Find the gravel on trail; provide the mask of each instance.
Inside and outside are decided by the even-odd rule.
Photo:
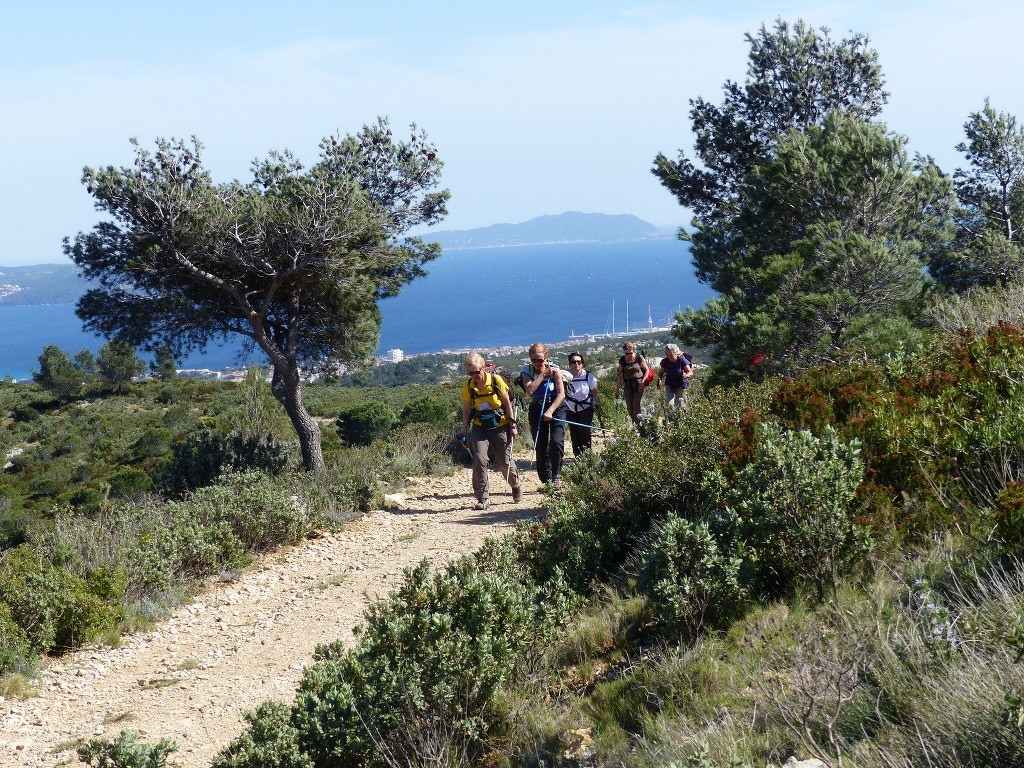
[[[235,580],[214,583],[156,627],[124,638],[119,648],[91,647],[47,661],[30,697],[0,699],[0,767],[37,768],[78,764],[77,745],[93,738],[114,739],[123,729],[138,732],[142,740],[154,744],[164,738],[176,741],[180,748],[169,756],[169,764],[183,768],[204,768],[243,728],[242,713],[269,699],[290,702],[303,670],[317,645],[341,638],[349,643],[369,601],[385,595],[400,583],[403,570],[427,557],[436,568],[478,548],[486,538],[509,532],[517,521],[544,515],[537,479],[526,458],[517,458],[525,494],[520,504],[512,504],[509,488],[495,472],[490,472],[491,508],[475,512],[469,470],[461,467],[448,477],[411,478],[396,499],[399,508],[369,513],[339,530],[269,554]]]

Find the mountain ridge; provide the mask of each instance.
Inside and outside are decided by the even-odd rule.
[[[539,216],[520,223],[498,223],[484,227],[464,230],[447,230],[422,234],[424,240],[438,243],[447,250],[558,243],[609,242],[672,237],[672,233],[665,233],[653,225],[631,214],[582,213],[577,211],[569,211],[559,214]]]

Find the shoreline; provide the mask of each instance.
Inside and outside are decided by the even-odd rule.
[[[492,356],[501,357],[513,356],[528,351],[530,344],[511,344],[491,347],[472,347],[453,349],[444,348],[440,350],[403,355],[399,361],[389,360],[382,356],[377,356],[377,363],[371,367],[393,364],[401,361],[436,355],[465,355],[475,351],[486,357]],[[549,349],[563,349],[620,339],[637,338],[648,334],[671,333],[671,326],[638,329],[612,334],[586,334],[582,336],[554,342],[544,342]],[[220,369],[202,368],[186,368],[176,369],[176,375],[188,378],[215,379],[219,381],[241,381],[252,366],[243,367],[229,366]],[[31,374],[20,378],[12,374],[0,375],[0,381],[10,379],[16,384],[31,384],[33,380]],[[267,365],[260,364],[259,367],[269,369]]]

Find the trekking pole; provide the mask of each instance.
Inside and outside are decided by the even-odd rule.
[[[539,438],[541,423],[542,425],[544,412],[546,408],[546,404],[548,392],[547,382],[545,382],[543,386],[545,387],[540,411],[538,417],[536,432],[537,438]]]
[[[566,424],[572,424],[581,427],[587,428],[592,430],[605,431],[615,431],[611,429],[607,429],[603,427],[597,427],[590,425],[580,423],[576,422],[571,422],[567,420],[563,419],[556,418],[552,418],[552,421],[565,423]]]

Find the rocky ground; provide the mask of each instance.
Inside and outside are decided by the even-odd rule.
[[[290,701],[297,683],[317,644],[340,638],[350,641],[367,602],[398,585],[403,569],[427,557],[438,566],[478,547],[486,538],[508,532],[517,520],[544,515],[536,477],[527,458],[519,457],[525,493],[519,505],[513,505],[507,487],[495,473],[491,473],[492,505],[487,511],[473,511],[469,469],[460,469],[450,477],[411,479],[399,497],[400,509],[372,513],[334,533],[276,552],[230,583],[216,583],[152,630],[125,638],[120,648],[92,647],[48,662],[30,698],[0,700],[0,766],[35,768],[78,764],[75,748],[81,741],[99,737],[113,739],[123,730],[137,731],[150,744],[166,737],[180,744],[170,763],[185,768],[208,766],[214,755],[242,730],[242,713],[269,699]]]

